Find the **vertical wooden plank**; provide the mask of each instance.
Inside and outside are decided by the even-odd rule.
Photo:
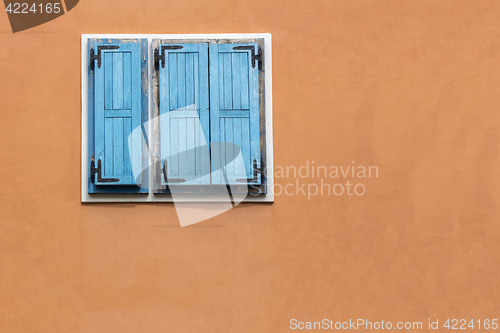
[[[113,55],[113,109],[123,109],[123,89],[124,85],[123,76],[123,52],[114,52]]]
[[[186,107],[186,53],[177,53],[177,78],[178,82],[177,95],[178,99],[177,106],[178,109]]]
[[[220,124],[221,120],[219,120],[219,106],[220,92],[220,85],[219,80],[221,72],[220,69],[221,62],[217,44],[209,44],[209,64],[210,68],[209,72],[210,98],[210,141],[206,141],[215,144],[221,141]],[[221,153],[219,149],[210,149],[211,159],[211,171],[215,172],[218,167],[220,167]],[[212,177],[211,182],[214,184],[221,184],[220,178]],[[200,55],[200,61],[201,59],[201,53]]]
[[[198,46],[198,54],[196,54],[194,59],[195,63],[195,96],[196,106],[198,110],[199,118],[199,123],[197,128],[199,141],[198,147],[204,146],[198,150],[199,160],[198,164],[200,169],[199,174],[202,175],[199,184],[206,185],[211,183],[211,177],[210,172],[211,168],[210,151],[210,118],[211,114],[209,92],[210,94],[209,79],[209,47],[207,43],[200,43]],[[214,111],[214,115],[218,115],[218,111]]]
[[[199,73],[199,65],[198,67],[199,59],[199,54],[194,52],[193,57],[193,69],[194,77],[193,82],[194,94],[193,99],[194,109],[201,110],[200,103],[200,93],[199,89],[200,85],[200,80],[205,79],[206,79],[206,83],[203,83],[203,86],[206,87],[207,91],[205,93],[208,97],[208,80],[208,76],[201,76],[200,78]],[[205,72],[206,70],[207,75],[208,75],[208,59],[207,60],[206,59],[207,64],[207,68],[202,70]],[[208,57],[208,54],[206,54],[207,59]],[[208,103],[208,98],[207,96],[207,101]],[[208,104],[206,106],[208,109]]]
[[[173,52],[168,52],[165,49],[165,52],[167,52],[166,57],[168,57],[168,70],[169,74],[170,106],[170,110],[176,110],[177,108],[177,84],[178,86],[177,77],[177,54]]]
[[[234,151],[234,154],[237,155],[241,154],[242,157],[242,119],[243,118],[232,118],[233,122],[233,141],[236,146],[237,146],[238,150],[239,151]],[[244,174],[244,167],[240,159],[239,159],[235,161],[234,169],[235,175],[239,176],[243,176]]]
[[[123,175],[123,166],[124,152],[123,154],[124,146],[124,139],[123,122],[124,124],[123,118],[113,118],[113,163],[114,175]]]
[[[218,64],[219,62],[218,74],[219,90],[218,88],[219,94],[219,109],[221,110],[225,109],[225,105],[224,104],[225,98],[224,94],[225,90],[224,77],[224,54],[222,53],[218,53]]]
[[[244,162],[246,176],[249,178],[252,176],[252,162],[253,162],[250,158],[250,125],[249,118],[243,118],[241,119],[242,123],[242,136],[241,141],[242,139],[241,146],[242,154]]]
[[[231,163],[234,159],[234,154],[233,145],[234,141],[233,124],[233,118],[225,118],[225,141],[224,139],[226,150],[226,156],[225,163],[227,175],[228,177],[234,175],[234,163]],[[232,165],[227,166],[230,162],[231,164]]]
[[[231,53],[224,53],[224,105],[224,109],[229,110],[233,109],[232,108],[232,76],[231,57]]]
[[[132,100],[132,131],[137,128],[141,129],[138,135],[134,135],[132,139],[131,156],[132,170],[138,172],[142,171],[142,158],[143,138],[148,134],[142,132],[142,108],[141,91],[142,87],[141,52],[140,44],[131,44],[132,53],[131,57],[132,67],[132,89],[133,93]]]
[[[249,66],[248,52],[241,52],[243,53],[240,53],[241,78],[240,76],[241,92],[241,104],[242,102],[241,108],[247,110],[250,108],[249,99]]]
[[[168,176],[178,177],[179,173],[179,155],[178,157],[179,149],[179,130],[178,119],[172,117],[170,120],[170,162],[168,166]]]
[[[124,103],[123,108],[129,110],[132,108],[132,94],[131,96],[132,90],[132,69],[131,56],[131,52],[124,52],[123,55],[123,74],[124,86],[123,91]]]
[[[131,159],[130,158],[128,140],[132,130],[132,125],[131,118],[124,118],[123,121],[123,129],[124,127],[123,136],[124,141],[123,156],[123,174],[126,175],[132,175]]]
[[[235,110],[241,110],[241,84],[240,80],[241,70],[241,58],[239,52],[234,52],[231,54],[232,70],[232,98],[233,102],[232,109]]]
[[[197,177],[201,177],[201,164],[200,166],[201,159],[200,138],[200,130],[201,128],[199,119],[194,118],[194,123],[193,129],[194,137],[194,141],[195,153],[194,168],[194,172]],[[200,181],[201,183],[201,178]]]
[[[221,117],[220,120],[220,138],[221,142],[219,150],[220,152],[220,167],[223,172],[225,172],[226,158],[226,148],[224,144],[226,141],[226,135],[225,118]],[[221,179],[219,179],[220,184],[225,184],[224,174],[222,173],[221,175]]]
[[[195,166],[196,158],[194,149],[195,147],[195,133],[194,129],[195,123],[194,118],[187,118],[186,121],[187,130],[186,131],[187,138],[186,147],[186,155],[187,163],[186,174],[191,177],[195,176]]]
[[[186,118],[179,118],[178,123],[179,121],[179,176],[184,179],[187,175],[186,171],[188,167],[187,154],[186,155],[187,145],[187,123]]]
[[[212,115],[210,95],[211,94],[210,89],[213,88],[209,86],[209,63],[208,44],[202,42],[199,46],[199,52],[195,56],[195,76],[197,75],[195,83],[195,94],[197,101],[197,108],[199,112],[201,127],[203,136],[200,144],[210,144],[210,116]],[[218,111],[214,110],[213,116],[218,117]],[[210,165],[204,166],[210,168]],[[215,68],[217,68],[217,64],[215,64]],[[217,76],[215,71],[215,77]]]
[[[194,106],[194,70],[193,55],[195,55],[191,52],[186,54],[186,61],[185,59],[186,65],[186,105],[188,109],[195,109]]]
[[[104,71],[104,109],[108,110],[113,109],[113,53],[109,52],[103,52],[102,56],[104,57],[103,65],[103,69],[99,69]],[[94,67],[97,68],[99,67]]]
[[[104,160],[101,160],[104,171],[103,177],[109,177],[114,175],[114,168],[113,164],[114,160],[113,143],[113,118],[105,118],[104,123],[105,123],[104,132]]]

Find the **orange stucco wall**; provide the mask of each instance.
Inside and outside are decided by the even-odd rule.
[[[183,1],[82,0],[71,12],[49,23],[13,35],[4,11],[0,18],[0,332],[288,332],[290,319],[309,321],[327,318],[339,321],[361,318],[377,321],[423,321],[452,318],[481,319],[498,317],[500,265],[500,112],[500,3],[496,1],[431,0],[409,1],[282,0],[272,1]],[[80,204],[81,109],[80,104],[80,34],[85,33],[224,33],[228,32],[270,32],[273,36],[274,157],[276,166],[338,165],[378,166],[379,177],[363,180],[367,192],[362,196],[277,196],[274,204],[243,204],[221,216],[181,229],[172,204]],[[275,183],[285,185],[296,179],[281,177]],[[302,179],[303,184],[318,183],[318,179]]]

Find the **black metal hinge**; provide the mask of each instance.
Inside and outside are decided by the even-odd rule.
[[[255,68],[256,62],[257,60],[258,62],[258,66],[259,70],[262,70],[262,52],[260,47],[258,47],[258,53],[256,54],[255,50],[255,46],[251,45],[252,46],[236,46],[232,48],[235,50],[250,50],[251,52],[252,66],[252,68]]]
[[[154,56],[155,70],[158,71],[159,69],[159,62],[162,61],[162,68],[165,68],[165,61],[166,63],[165,54],[165,50],[169,49],[172,50],[181,49],[184,47],[180,45],[162,45],[160,51],[157,47],[154,51]]]
[[[164,182],[168,184],[169,183],[181,183],[187,181],[184,179],[176,179],[168,178],[167,175],[167,161],[165,160],[163,160],[163,172]]]
[[[257,162],[254,158],[253,165],[253,178],[244,178],[236,179],[236,182],[245,183],[254,183],[258,182],[258,173],[262,174],[262,171],[257,168]]]
[[[93,72],[94,68],[94,61],[97,60],[98,62],[98,68],[101,68],[102,59],[101,58],[101,50],[106,49],[104,50],[108,50],[119,49],[119,46],[113,45],[100,45],[98,46],[97,47],[97,54],[94,54],[94,48],[90,48],[90,67]]]
[[[95,184],[95,176],[97,173],[97,181],[100,182],[118,182],[119,180],[120,179],[112,178],[102,178],[101,174],[102,175],[101,171],[102,167],[101,164],[101,160],[99,159],[97,164],[98,164],[97,168],[95,168],[95,166],[94,157],[92,157],[90,165],[90,172],[91,182]]]

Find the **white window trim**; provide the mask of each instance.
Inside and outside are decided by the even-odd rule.
[[[154,181],[153,172],[149,172],[149,194],[88,194],[88,174],[89,170],[88,159],[88,68],[89,61],[88,56],[88,40],[94,38],[138,39],[143,38],[148,40],[148,118],[152,119],[153,109],[152,91],[151,87],[153,70],[152,65],[153,54],[150,46],[153,39],[245,39],[260,38],[264,39],[265,53],[265,106],[266,156],[267,194],[255,196],[249,194],[243,202],[274,202],[274,178],[272,109],[272,63],[271,34],[265,33],[252,33],[250,34],[81,34],[81,51],[82,118],[81,181],[81,202],[173,202],[172,196],[163,194],[153,194]],[[175,202],[215,202],[227,200],[227,196],[187,194],[183,195],[176,194]],[[148,132],[153,134],[153,122],[149,122]],[[151,165],[153,156],[149,156]]]

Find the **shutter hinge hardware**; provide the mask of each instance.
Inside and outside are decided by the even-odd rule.
[[[93,155],[91,160],[90,167],[90,172],[91,182],[95,184],[95,176],[97,173],[97,181],[100,182],[118,182],[119,180],[120,179],[112,178],[102,178],[102,174],[101,172],[102,168],[101,164],[101,160],[99,159],[97,164],[97,168],[95,168],[94,156],[93,158]]]
[[[236,179],[236,182],[245,183],[254,183],[258,182],[258,173],[262,174],[262,172],[261,170],[257,168],[257,162],[255,158],[253,161],[253,178],[244,178]]]
[[[166,184],[171,183],[181,183],[187,181],[184,179],[175,179],[167,178],[167,159],[163,160],[163,173],[164,181]]]
[[[258,53],[255,52],[255,46],[253,45],[249,46],[236,46],[232,48],[235,50],[250,50],[251,52],[252,64],[252,68],[255,68],[255,62],[258,61],[258,69],[261,70],[262,70],[262,51],[260,47],[258,47]]]
[[[119,46],[115,45],[100,45],[98,46],[97,47],[97,54],[94,54],[94,48],[90,48],[90,67],[93,72],[94,70],[94,61],[97,60],[98,62],[98,68],[101,68],[102,59],[101,58],[101,50],[110,50],[119,49]]]
[[[165,50],[169,49],[170,50],[176,50],[181,49],[184,47],[180,45],[161,45],[160,48],[155,48],[154,52],[154,56],[155,70],[159,72],[159,62],[162,61],[162,68],[165,68],[165,61],[166,63],[165,54]]]

